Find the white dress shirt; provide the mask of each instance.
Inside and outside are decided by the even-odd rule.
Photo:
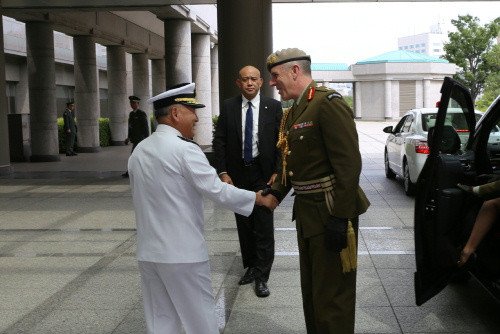
[[[129,159],[128,166],[137,226],[137,260],[164,263],[190,263],[208,261],[208,252],[204,236],[203,196],[229,209],[244,216],[249,216],[253,209],[256,196],[254,192],[239,189],[221,181],[199,146],[194,143],[179,138],[181,132],[167,125],[160,124],[152,135],[142,141],[136,148]]]

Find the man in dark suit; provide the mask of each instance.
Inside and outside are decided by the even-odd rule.
[[[73,102],[67,102],[67,107],[63,114],[65,136],[66,152],[66,156],[74,156],[78,155],[74,152],[74,147],[77,129],[75,122],[75,118],[74,111],[75,106]]]
[[[262,190],[272,185],[277,174],[277,170],[280,165],[281,152],[276,146],[282,114],[281,103],[273,99],[260,95],[259,90],[263,82],[258,69],[252,66],[246,66],[240,70],[236,83],[241,90],[242,95],[225,100],[222,105],[214,137],[214,144],[217,172],[222,181],[247,190],[255,191]],[[267,297],[270,293],[267,283],[274,258],[274,235],[273,214],[260,207],[255,207],[249,218],[235,213],[244,269],[248,268],[245,274],[239,281],[240,285],[249,284],[255,280],[255,292],[258,297]]]
[[[140,98],[133,96],[129,96],[130,105],[133,110],[129,113],[128,124],[128,136],[125,140],[125,144],[132,142],[133,146],[131,151],[133,152],[138,143],[149,136],[149,132],[148,119],[147,114],[143,111],[139,109],[140,102]],[[129,176],[128,169],[122,176],[128,178]]]

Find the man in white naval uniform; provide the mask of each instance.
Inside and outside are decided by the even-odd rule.
[[[129,159],[128,166],[137,226],[137,258],[141,275],[141,283],[148,334],[180,334],[183,326],[187,334],[219,334],[212,288],[208,252],[204,236],[203,198],[207,198],[233,211],[246,216],[250,215],[255,205],[263,205],[272,210],[279,204],[274,197],[240,189],[221,181],[198,145],[193,140],[195,123],[199,121],[194,109],[206,107],[195,100],[195,83],[179,85],[149,100],[154,106],[156,118],[159,124],[155,132],[138,145]]]

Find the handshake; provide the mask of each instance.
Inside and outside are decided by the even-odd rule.
[[[269,188],[267,188],[262,191],[257,192],[256,195],[256,199],[255,203],[256,205],[265,207],[270,212],[274,211],[274,210],[279,204],[280,199],[281,201],[281,193],[276,190]]]

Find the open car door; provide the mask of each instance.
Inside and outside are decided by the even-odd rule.
[[[414,218],[416,263],[415,286],[416,304],[421,305],[441,291],[448,283],[456,271],[461,247],[466,239],[464,235],[465,226],[473,224],[480,202],[473,203],[456,187],[456,183],[473,184],[477,174],[475,161],[476,157],[470,140],[473,136],[476,122],[472,100],[468,89],[457,81],[446,77],[441,89],[442,94],[435,125],[428,133],[428,141],[430,148],[430,153],[422,170],[417,183]]]

